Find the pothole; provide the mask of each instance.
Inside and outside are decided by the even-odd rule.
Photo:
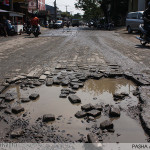
[[[44,84],[40,86],[36,87],[30,85],[22,88],[20,84],[11,86],[1,94],[7,95],[5,94],[10,93],[15,96],[15,100],[10,103],[6,103],[6,105],[9,105],[9,109],[13,108],[14,106],[18,105],[24,108],[23,112],[17,114],[11,114],[13,118],[27,118],[30,124],[38,124],[42,123],[42,119],[43,115],[47,114],[51,114],[55,115],[56,120],[45,124],[50,127],[54,127],[56,135],[57,134],[65,137],[69,137],[72,141],[85,142],[87,141],[87,135],[90,133],[94,133],[98,138],[104,142],[130,142],[141,142],[145,143],[148,137],[143,130],[140,124],[134,119],[130,117],[127,113],[129,108],[135,107],[136,108],[139,102],[138,98],[132,94],[136,89],[136,85],[131,81],[123,78],[113,79],[107,78],[103,78],[99,80],[95,80],[91,79],[87,80],[82,88],[75,90],[75,94],[81,99],[81,103],[73,104],[69,101],[68,97],[64,98],[60,98],[61,90],[66,88],[71,90],[73,90],[67,87],[58,85],[48,86]],[[87,104],[91,104],[92,106],[101,105],[102,107],[101,115],[92,116],[86,110],[87,115],[78,119],[75,115],[78,111],[81,111],[81,107]],[[104,130],[100,129],[100,123],[106,120],[108,120],[112,122],[114,126],[113,130]],[[27,98],[34,93],[39,94],[40,97],[27,103],[22,103],[20,98]],[[109,111],[111,107],[119,108],[120,112],[120,117],[110,117]],[[117,93],[126,95],[121,98],[115,99],[113,95]],[[5,109],[1,111],[5,112]],[[74,78],[74,82],[76,82]]]

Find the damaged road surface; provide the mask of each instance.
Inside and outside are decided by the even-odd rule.
[[[25,35],[16,38],[16,42],[11,38],[6,41],[1,41],[0,52],[1,71],[0,78],[0,123],[1,127],[0,132],[0,142],[37,143],[45,143],[49,142],[56,143],[67,143],[69,142],[86,143],[144,143],[149,142],[150,130],[150,123],[149,119],[150,115],[149,107],[150,95],[150,86],[149,51],[149,47],[141,48],[133,36],[124,34],[125,30],[107,31],[89,30],[85,27],[80,28],[67,28],[56,30],[47,30],[38,38],[32,38]]]

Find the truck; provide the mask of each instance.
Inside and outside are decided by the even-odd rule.
[[[74,27],[75,26],[79,27],[79,19],[72,19],[72,26]]]

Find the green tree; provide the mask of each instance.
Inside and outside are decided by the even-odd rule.
[[[124,18],[125,17],[128,10],[128,6],[129,0],[77,0],[77,3],[74,5],[78,8],[83,10],[84,12],[84,17],[88,19],[95,19],[93,20],[99,19],[100,16],[105,16],[106,20],[107,21],[114,20],[116,23],[120,18]]]

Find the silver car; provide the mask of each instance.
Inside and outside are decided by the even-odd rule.
[[[143,17],[143,12],[145,11],[140,11],[136,12],[132,12],[128,13],[126,20],[126,25],[128,33],[132,33],[132,31],[139,31],[139,25],[144,23],[143,19],[142,15]]]

